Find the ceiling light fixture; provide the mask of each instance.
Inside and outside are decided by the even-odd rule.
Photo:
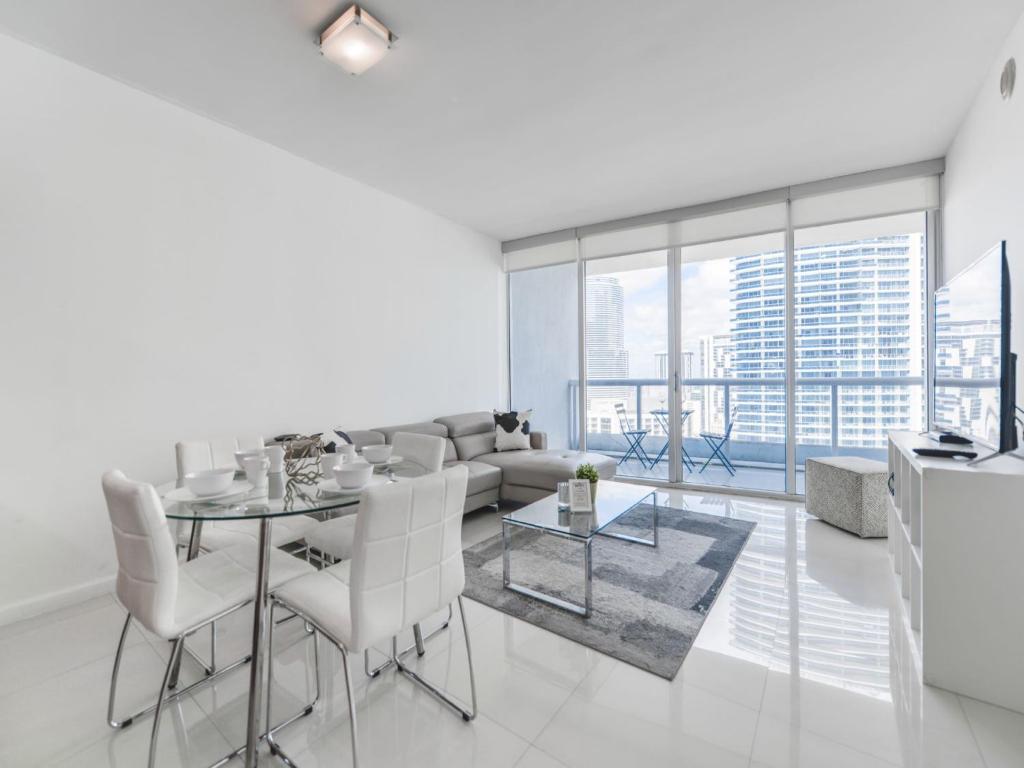
[[[381,60],[397,38],[389,29],[358,5],[352,5],[320,35],[321,54],[353,75],[360,74]]]

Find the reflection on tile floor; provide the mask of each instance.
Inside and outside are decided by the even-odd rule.
[[[668,682],[476,603],[467,603],[482,715],[468,726],[420,690],[390,674],[369,682],[355,663],[358,711],[365,766],[493,766],[497,768],[599,768],[606,766],[788,767],[879,766],[1019,768],[1024,765],[1024,716],[920,684],[899,620],[901,606],[883,541],[862,541],[807,517],[799,504],[672,491],[666,494],[673,505],[755,521],[758,525],[675,681]],[[145,763],[149,722],[115,733],[104,724],[107,684],[121,613],[111,597],[103,597],[48,616],[0,628],[0,766],[138,766]],[[206,765],[240,743],[244,730],[247,675],[241,671],[170,706],[160,734],[159,766]],[[340,660],[325,648],[322,657],[322,706],[280,736],[282,744],[300,766],[350,765],[348,715]],[[288,622],[277,635],[273,673],[275,718],[292,712],[312,695],[311,647],[297,622]],[[132,633],[124,664],[118,711],[140,706],[155,694],[167,645],[141,632]],[[462,634],[456,625],[429,642],[427,655],[415,663],[425,676],[448,685],[456,695],[469,695]],[[218,634],[222,658],[245,649],[249,617],[241,612],[222,623]],[[466,517],[463,534],[467,546],[499,531],[494,513],[485,510]],[[186,663],[184,681],[195,679],[196,669]]]

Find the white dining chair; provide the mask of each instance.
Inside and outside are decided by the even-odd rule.
[[[238,450],[261,449],[265,445],[261,436],[247,438],[242,437],[213,440],[195,440],[178,442],[175,447],[178,476],[180,482],[187,473],[223,467],[238,468],[234,453]],[[204,522],[200,537],[201,551],[210,552],[241,544],[258,544],[258,526],[254,521],[238,520]],[[271,546],[281,547],[303,540],[306,534],[317,526],[318,521],[308,515],[296,515],[276,519],[271,532]],[[192,531],[178,529],[178,546],[188,546]]]
[[[355,534],[355,528],[358,506],[346,516],[325,520],[306,534],[307,546],[318,552],[320,563],[345,561],[351,559]],[[445,440],[441,437],[416,433],[397,432],[392,437],[393,456],[401,457],[405,462],[417,465],[429,473],[441,472],[445,450]],[[451,610],[441,625],[424,635],[419,624],[413,626],[414,645],[402,650],[401,656],[415,649],[421,657],[425,652],[424,642],[449,627],[452,615]],[[375,668],[371,666],[370,653],[368,648],[364,654],[364,669],[367,677],[375,677],[391,665],[390,656]]]
[[[305,539],[308,546],[336,561],[349,560],[352,554],[356,516],[354,512],[347,515],[322,522],[307,532]],[[443,465],[445,446],[445,438],[415,433],[399,432],[394,434],[392,442],[394,456],[400,456],[407,462],[418,465],[429,473],[440,472]]]
[[[352,559],[289,582],[271,592],[272,606],[280,605],[300,616],[314,628],[314,644],[321,633],[341,651],[346,681],[354,768],[359,765],[355,702],[348,654],[358,653],[391,638],[391,658],[397,670],[457,712],[467,723],[477,716],[477,701],[469,634],[461,596],[465,583],[461,530],[468,472],[462,465],[439,472],[397,483],[369,487],[363,492],[357,514]],[[469,670],[471,704],[469,709],[403,664],[397,650],[396,635],[455,603],[459,603]],[[271,749],[280,752],[273,735],[282,726],[270,729],[267,736]],[[266,722],[272,722],[269,691]]]
[[[202,628],[253,601],[257,582],[257,550],[246,544],[217,551],[179,565],[175,544],[158,496],[152,485],[130,480],[118,470],[105,473],[102,480],[115,546],[118,565],[115,595],[127,612],[114,660],[108,703],[107,719],[112,728],[124,728],[152,712],[154,717],[149,748],[148,766],[154,766],[161,713],[165,704],[178,698],[249,661],[246,657],[197,682],[166,695],[172,672],[181,661],[185,638]],[[158,637],[173,643],[156,703],[122,720],[115,720],[114,709],[120,665],[129,628],[133,620]],[[277,550],[271,550],[269,589],[277,588],[289,580],[316,572],[310,564]]]

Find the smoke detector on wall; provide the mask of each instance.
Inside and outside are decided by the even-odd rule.
[[[1011,57],[1006,61],[1000,77],[1000,91],[1004,100],[1008,100],[1012,95],[1015,83],[1015,59]]]

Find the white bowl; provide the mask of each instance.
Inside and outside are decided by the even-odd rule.
[[[197,496],[209,496],[227,491],[231,486],[234,479],[235,470],[231,468],[198,471],[186,474],[184,478],[185,486]]]
[[[392,455],[392,445],[367,445],[362,450],[362,455],[368,462],[375,463],[385,463]]]
[[[339,465],[331,470],[339,487],[346,490],[354,490],[362,488],[369,480],[373,473],[373,465],[366,462],[357,461]]]
[[[251,449],[247,450],[239,450],[234,452],[234,456],[238,466],[238,468],[244,471],[245,469],[244,463],[245,459],[252,457],[261,457],[265,455],[263,449]]]

